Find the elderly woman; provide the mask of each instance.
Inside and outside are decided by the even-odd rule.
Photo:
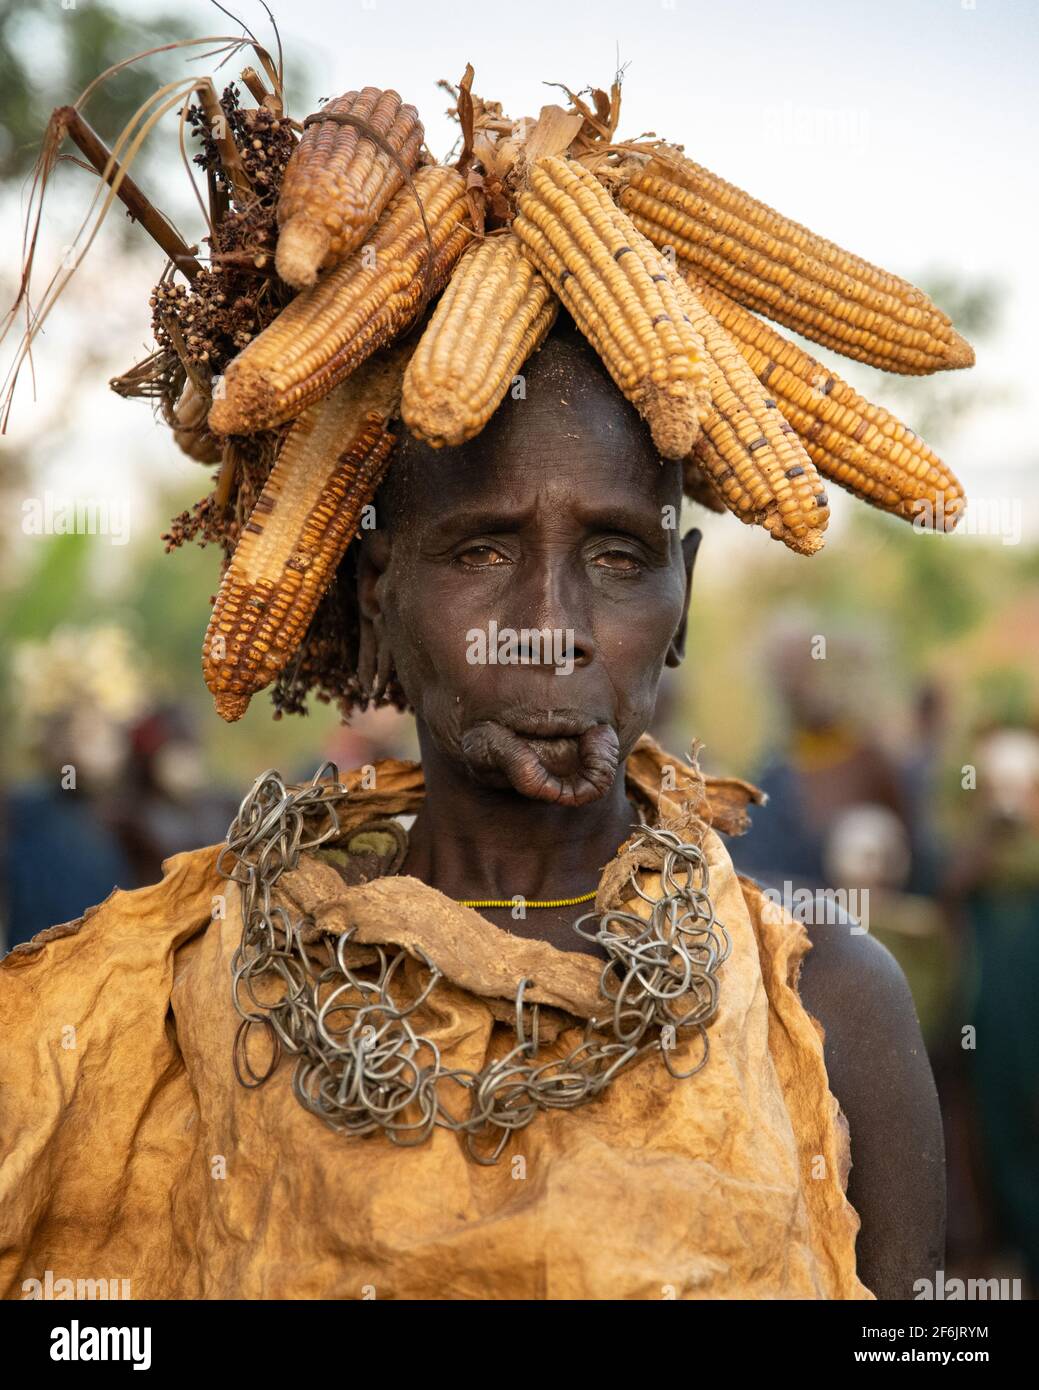
[[[646,739],[662,669],[683,661],[697,531],[680,538],[681,464],[664,460],[586,342],[561,322],[527,368],[526,399],[507,401],[480,435],[457,449],[402,441],[355,568],[367,682],[396,679],[416,717],[422,764],[385,763],[290,790],[271,774],[246,798],[227,845],[176,856],[159,885],[124,894],[17,949],[3,962],[5,1159],[0,1200],[3,1289],[15,1298],[84,1273],[131,1282],[134,1297],[759,1298],[905,1298],[943,1262],[943,1151],[935,1092],[906,982],[888,953],[849,922],[804,930],[734,871],[718,831],[738,832],[755,789],[706,777]]]

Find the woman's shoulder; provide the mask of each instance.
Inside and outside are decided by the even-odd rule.
[[[822,1028],[827,1076],[850,1127],[852,1167],[847,1194],[862,1222],[858,1244],[859,1276],[881,1298],[910,1298],[916,1280],[933,1277],[942,1264],[945,1217],[944,1138],[935,1085],[912,996],[904,972],[886,947],[849,914],[836,907],[808,925],[809,949],[799,978],[803,1003]]]

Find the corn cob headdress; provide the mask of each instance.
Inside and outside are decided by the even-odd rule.
[[[242,78],[258,105],[242,110],[233,86],[220,99],[233,139],[213,140],[197,119],[210,191],[212,265],[188,270],[189,288],[173,283],[173,260],[152,298],[158,351],[113,385],[124,394],[158,396],[179,444],[193,459],[221,466],[212,492],[173,525],[169,546],[196,535],[224,546],[225,570],[203,646],[204,676],[223,718],[238,719],[255,692],[273,683],[276,710],[300,711],[310,691],[348,711],[374,698],[352,604],[353,546],[392,455],[395,421],[434,447],[459,445],[482,430],[563,305],[646,424],[661,455],[682,460],[687,494],[697,502],[760,526],[801,555],[819,550],[829,515],[825,481],[909,521],[932,518],[951,530],[965,506],[959,483],[921,440],[770,326],[759,314],[857,360],[905,374],[971,365],[974,353],[923,292],[811,233],[658,141],[616,143],[620,87],[544,108],[538,120],[515,121],[471,94],[471,67],[453,94],[462,131],[461,156],[449,167],[426,156],[419,116],[394,91],[351,91],[298,124],[284,117],[279,83],[271,94],[252,68]],[[392,679],[375,697],[403,702]]]

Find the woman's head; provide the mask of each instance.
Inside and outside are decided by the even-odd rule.
[[[680,540],[681,464],[660,459],[641,420],[618,392],[590,347],[570,327],[555,331],[482,433],[461,448],[435,450],[403,439],[377,506],[378,528],[366,537],[360,559],[360,610],[384,672],[391,666],[420,723],[420,735],[486,785],[509,785],[530,797],[581,804],[607,792],[617,768],[652,718],[661,669],[681,660],[690,575],[698,532]]]

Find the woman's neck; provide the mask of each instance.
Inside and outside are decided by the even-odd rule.
[[[581,807],[562,807],[524,797],[510,788],[500,790],[478,786],[463,768],[444,757],[420,727],[425,797],[409,835],[409,851],[402,870],[455,899],[509,899],[518,896],[539,900],[583,895],[597,887],[601,870],[631,833],[636,817],[627,798],[622,772],[605,797]]]

